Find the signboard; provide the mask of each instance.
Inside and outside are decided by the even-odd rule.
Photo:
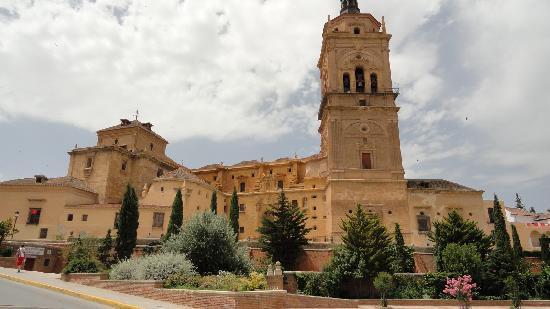
[[[38,256],[43,256],[45,251],[45,248],[33,247],[25,247],[25,250],[27,257],[31,257],[30,258]]]

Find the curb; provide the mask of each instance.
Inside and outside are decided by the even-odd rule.
[[[61,293],[67,295],[76,297],[98,303],[104,304],[115,308],[128,309],[139,309],[140,307],[135,306],[122,303],[108,299],[90,295],[83,293],[70,290],[50,285],[43,283],[20,278],[3,274],[0,273],[0,278],[25,284],[40,288],[42,288]]]

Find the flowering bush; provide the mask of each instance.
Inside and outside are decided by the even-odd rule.
[[[466,275],[455,278],[447,279],[447,283],[443,292],[448,295],[457,299],[461,304],[461,308],[469,308],[469,303],[471,302],[473,294],[473,290],[477,287],[476,283],[473,283],[471,276]]]

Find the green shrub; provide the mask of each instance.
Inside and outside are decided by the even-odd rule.
[[[394,284],[392,275],[388,273],[384,272],[380,272],[375,278],[373,284],[374,282],[374,287],[380,292],[381,298],[381,306],[385,308],[386,306],[387,308],[387,296],[388,292],[392,289]]]
[[[189,289],[208,290],[239,291],[251,291],[261,289],[265,289],[267,286],[267,279],[261,274],[253,272],[248,276],[238,276],[234,274],[222,272],[219,276],[205,276],[203,277],[195,275],[190,275],[183,273],[178,273],[171,276],[166,280],[165,287],[172,288],[180,288]]]
[[[0,248],[0,257],[10,257],[12,256],[14,251],[13,247],[6,247],[4,248]]]
[[[163,253],[135,258],[121,262],[113,266],[109,278],[117,280],[166,280],[172,275],[179,273],[189,276],[196,275],[194,267],[188,259],[184,255],[172,253]]]
[[[464,275],[471,275],[474,279],[479,279],[482,266],[481,256],[478,251],[478,250],[474,244],[461,244],[451,243],[446,246],[442,253],[443,271]]]
[[[536,285],[539,296],[543,299],[550,299],[550,266],[547,266],[543,268],[539,277]]]
[[[67,264],[63,270],[63,273],[67,274],[72,273],[97,273],[99,272],[101,268],[98,261],[95,260],[85,259],[74,258]]]
[[[299,292],[306,295],[317,296],[326,296],[325,285],[325,280],[323,273],[310,272],[306,273],[297,273],[295,274]]]
[[[394,276],[395,288],[390,291],[389,296],[395,299],[420,299],[427,298],[426,293],[426,281],[424,276],[395,275]]]
[[[430,273],[426,274],[425,279],[425,293],[429,298],[436,299],[443,299],[448,297],[442,292],[445,287],[447,278],[455,278],[461,275],[460,274],[444,272],[438,272],[436,273]]]
[[[521,293],[519,284],[517,279],[511,276],[510,276],[505,279],[504,283],[505,283],[506,296],[510,299],[512,300],[512,308],[520,308],[521,306]]]
[[[185,223],[179,233],[170,237],[163,245],[164,252],[172,252],[185,254],[196,267],[198,272],[203,275],[217,274],[221,271],[227,271],[242,274],[247,274],[252,267],[246,249],[240,246],[236,240],[236,236],[224,217],[217,216],[211,212],[198,214]]]
[[[159,241],[153,241],[149,243],[143,248],[142,253],[144,255],[150,255],[159,253],[162,245],[163,244]]]

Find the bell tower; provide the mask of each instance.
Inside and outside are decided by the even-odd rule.
[[[395,101],[399,93],[398,89],[392,88],[392,82],[389,55],[389,43],[392,36],[387,33],[383,16],[380,22],[370,14],[360,12],[357,0],[341,0],[341,14],[325,24],[323,31],[323,40],[321,53],[318,65],[320,72],[322,99],[318,115],[320,122],[321,152],[327,156],[328,174],[327,201],[330,200],[331,222],[327,228],[336,239],[339,235],[339,223],[357,204],[361,204],[371,212],[379,213],[384,221],[392,219],[385,214],[407,211],[407,197],[402,162],[398,124],[398,108]],[[400,222],[395,215],[395,220],[389,222],[398,222],[406,228],[409,222]]]

